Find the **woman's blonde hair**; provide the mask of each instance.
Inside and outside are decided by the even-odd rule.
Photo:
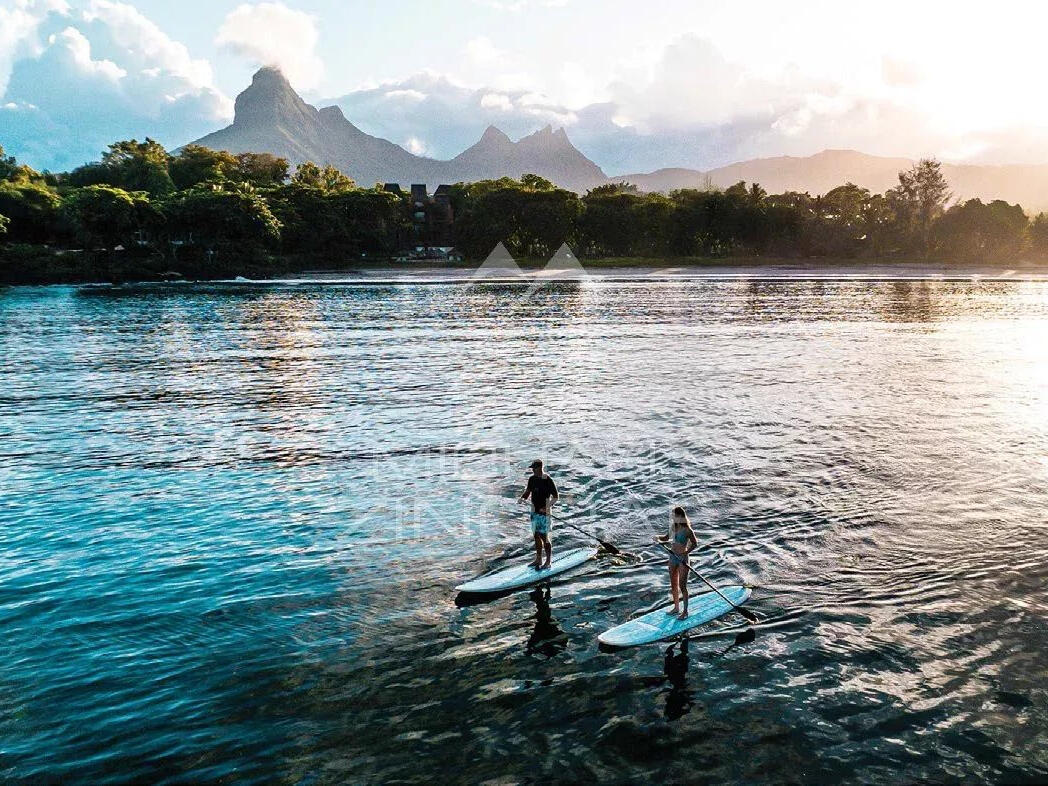
[[[680,526],[686,526],[690,529],[691,523],[683,506],[674,506],[672,513],[669,530],[669,535],[672,537],[676,529]]]

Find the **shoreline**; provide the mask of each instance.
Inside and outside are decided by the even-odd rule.
[[[586,260],[570,268],[547,268],[544,260],[522,260],[517,268],[482,270],[481,264],[464,262],[445,264],[423,261],[397,263],[381,261],[326,266],[298,264],[282,269],[260,271],[258,266],[246,265],[242,274],[229,275],[237,268],[232,266],[213,278],[171,277],[172,273],[131,274],[108,280],[104,274],[93,280],[74,280],[60,276],[50,281],[14,281],[0,283],[0,287],[81,286],[85,287],[198,284],[251,285],[304,283],[361,284],[491,283],[508,285],[581,281],[635,281],[654,280],[677,281],[712,279],[736,280],[853,280],[858,281],[897,280],[951,280],[1048,281],[1048,263],[950,263],[872,259],[859,260],[838,258],[796,259],[761,257],[714,258],[689,258],[654,260],[642,258],[613,258]]]
[[[856,280],[1048,280],[1048,265],[1014,265],[940,264],[924,262],[858,262],[854,260],[759,260],[741,258],[737,260],[709,260],[681,262],[649,263],[644,260],[598,260],[582,263],[581,270],[548,270],[541,266],[522,265],[519,272],[505,273],[488,271],[478,276],[479,266],[469,265],[442,266],[428,265],[367,265],[345,270],[312,270],[289,276],[276,276],[269,280],[299,280],[323,282],[349,281],[438,282],[523,283],[596,280],[603,281],[717,279]]]

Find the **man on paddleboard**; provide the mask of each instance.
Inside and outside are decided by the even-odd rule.
[[[530,497],[532,501],[531,526],[535,544],[536,556],[533,568],[538,569],[550,568],[552,556],[550,512],[551,507],[558,499],[558,490],[552,478],[544,472],[542,460],[536,459],[530,466],[532,474],[520,499],[524,501]]]

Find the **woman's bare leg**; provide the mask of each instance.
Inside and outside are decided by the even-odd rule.
[[[669,573],[671,589],[671,593],[674,607],[672,613],[678,615],[680,612],[680,606],[679,593],[677,579],[677,567],[671,564],[669,567]]]
[[[689,571],[687,565],[681,565],[678,569],[678,577],[680,589],[680,593],[683,600],[683,610],[680,615],[681,620],[687,618],[688,614],[688,609],[689,593],[687,584]]]

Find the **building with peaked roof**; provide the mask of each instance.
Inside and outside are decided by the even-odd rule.
[[[453,245],[454,210],[451,201],[451,185],[441,184],[432,196],[429,195],[426,184],[411,184],[410,203],[414,242],[416,246],[449,248]]]

